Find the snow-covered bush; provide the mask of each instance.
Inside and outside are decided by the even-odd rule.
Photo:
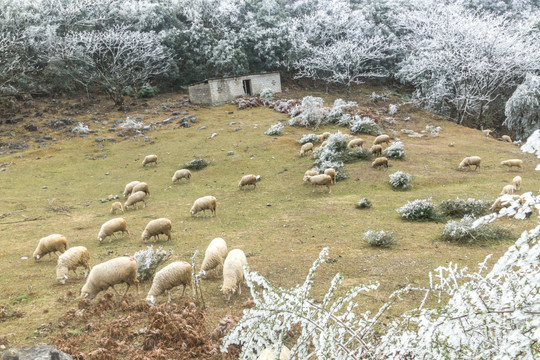
[[[327,140],[327,144],[326,146],[315,149],[314,154],[315,161],[314,165],[318,167],[322,173],[329,168],[335,169],[337,174],[337,180],[341,180],[346,178],[346,175],[343,173],[344,161],[347,151],[347,137],[339,131],[337,133],[331,134]]]
[[[447,222],[440,237],[442,241],[465,243],[471,243],[489,240],[503,240],[509,238],[511,234],[508,230],[490,223],[485,223],[475,226],[475,217],[470,215],[466,215],[459,221],[451,221]]]
[[[414,221],[435,220],[437,217],[434,204],[430,198],[428,199],[417,199],[412,202],[406,202],[408,203],[397,210],[397,211],[401,216],[402,218],[410,221]]]
[[[374,120],[368,117],[359,118],[352,122],[350,126],[350,130],[352,134],[357,134],[361,133],[366,134],[377,136],[383,133],[381,126],[377,124]]]
[[[442,129],[440,126],[428,125],[427,124],[425,129],[426,131],[427,132],[434,137],[438,137],[440,132]]]
[[[284,125],[280,122],[278,122],[270,127],[264,134],[267,135],[273,136],[282,135],[282,129],[283,129],[285,125]]]
[[[145,83],[140,89],[138,93],[138,97],[141,98],[150,98],[154,97],[157,93],[157,89],[149,84],[147,83]]]
[[[364,233],[364,241],[368,244],[374,247],[378,247],[387,248],[397,243],[397,240],[394,233],[390,232],[370,230]]]
[[[268,88],[266,88],[262,90],[261,91],[259,95],[259,96],[266,101],[270,101],[273,95],[274,95],[274,91]]]
[[[70,131],[73,133],[82,134],[86,134],[90,132],[90,130],[88,126],[81,122],[80,122]]]
[[[125,120],[119,125],[119,127],[125,130],[137,130],[143,127],[142,119],[141,121],[140,118],[132,118],[128,115]]]
[[[151,279],[157,270],[159,266],[167,261],[173,253],[172,249],[165,251],[160,247],[155,250],[152,245],[147,247],[147,249],[138,251],[133,255],[133,259],[136,261],[137,267],[137,277],[141,282]]]
[[[396,141],[383,151],[383,155],[388,158],[391,159],[402,159],[404,158],[406,154],[403,143],[400,141]]]
[[[390,104],[389,106],[388,113],[391,115],[395,115],[398,111],[398,106],[394,104]]]
[[[356,205],[356,208],[361,209],[369,208],[373,205],[372,204],[370,200],[366,198],[362,198]]]
[[[394,173],[389,175],[390,181],[389,179],[390,184],[394,189],[399,190],[406,190],[410,188],[411,187],[412,177],[410,174],[402,172],[403,171],[398,171]]]
[[[326,110],[323,106],[323,99],[319,97],[307,96],[302,99],[302,103],[290,112],[292,117],[289,121],[289,125],[296,126],[308,127],[312,127],[316,130],[326,119]]]
[[[350,102],[340,99],[335,99],[333,106],[330,110],[328,116],[328,121],[331,123],[343,123],[342,117],[346,116],[346,118],[350,119],[350,114],[347,114],[347,111],[352,108],[358,106],[357,102],[350,101]]]
[[[447,216],[456,218],[460,218],[466,215],[471,215],[476,217],[486,215],[490,210],[490,204],[488,201],[478,200],[474,199],[474,198],[462,199],[458,197],[456,200],[443,200],[439,206],[439,211],[442,216]]]
[[[377,102],[380,100],[385,102],[388,101],[388,94],[385,93],[381,94],[377,94],[376,92],[372,92],[371,96],[370,97],[372,101]]]
[[[372,158],[372,154],[369,149],[354,148],[356,149],[351,149],[346,151],[343,157],[343,161],[346,163],[354,162],[358,160],[371,160]]]
[[[310,142],[314,144],[318,142],[318,135],[314,134],[306,134],[302,136],[302,137],[299,141],[298,139],[298,143],[303,145],[304,144],[308,142]]]
[[[514,130],[519,138],[526,137],[536,130],[540,127],[540,76],[528,74],[524,82],[518,86],[506,103],[505,108],[505,113],[506,119],[503,124],[509,129]]]

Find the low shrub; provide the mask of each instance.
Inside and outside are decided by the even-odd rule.
[[[274,91],[270,89],[266,88],[260,92],[259,96],[266,101],[268,101],[273,97],[274,93]]]
[[[366,198],[362,198],[356,205],[356,208],[359,209],[364,209],[369,208],[373,205],[372,204],[370,200]]]
[[[282,130],[284,127],[284,125],[282,123],[278,122],[270,127],[266,132],[264,132],[265,135],[274,136],[282,135]]]
[[[389,181],[391,186],[396,190],[405,190],[410,189],[412,180],[412,176],[410,174],[402,172],[403,171],[398,171],[394,173],[389,175],[390,179]]]
[[[306,134],[302,136],[302,138],[297,142],[300,143],[302,145],[306,143],[310,142],[314,144],[317,142],[318,142],[318,135],[314,134]]]
[[[194,159],[192,160],[188,163],[181,165],[180,166],[180,167],[192,170],[198,170],[202,169],[207,166],[208,166],[208,162],[205,160],[201,158],[197,159]]]
[[[332,168],[336,170],[336,180],[342,180],[348,177],[346,175],[343,171],[344,164],[347,148],[347,137],[338,131],[337,133],[331,134],[327,140],[327,144],[326,146],[315,149],[314,154],[315,161],[314,164],[322,172],[328,168]]]
[[[157,93],[157,89],[149,84],[147,83],[141,87],[141,88],[138,93],[138,97],[141,98],[150,98],[154,97]]]
[[[353,161],[363,160],[368,161],[372,159],[372,155],[370,151],[367,149],[363,149],[357,148],[359,149],[350,150],[346,151],[344,155],[343,156],[343,161],[346,163],[355,162]]]
[[[350,130],[352,134],[359,134],[359,133],[372,135],[375,136],[382,135],[383,131],[382,127],[379,125],[372,119],[368,117],[359,118],[351,123]]]
[[[326,114],[327,110],[323,106],[323,99],[319,97],[307,96],[302,99],[302,103],[291,111],[291,118],[289,121],[289,125],[293,126],[312,127],[316,130],[326,119]]]
[[[447,222],[440,237],[440,240],[444,241],[471,244],[470,243],[480,242],[490,240],[498,240],[509,239],[513,236],[510,231],[499,226],[494,225],[491,223],[482,223],[474,227],[475,217],[467,215],[459,221],[451,221]]]
[[[81,134],[85,134],[90,133],[90,130],[88,126],[81,122],[80,122],[70,131],[73,133]]]
[[[350,109],[359,105],[355,102],[348,102],[341,99],[335,99],[333,106],[330,110],[328,114],[328,122],[333,123],[338,123],[342,122],[342,117],[350,118],[350,115],[346,112]]]
[[[458,198],[455,200],[443,200],[439,206],[439,212],[444,216],[452,217],[457,218],[461,218],[467,215],[471,215],[477,217],[485,215],[490,213],[490,203],[486,201],[473,199],[474,198],[462,199]]]
[[[403,143],[400,141],[396,141],[398,142],[395,142],[383,151],[383,155],[389,159],[402,159],[405,157],[406,153],[405,154]]]
[[[159,266],[167,261],[173,253],[172,249],[165,251],[160,247],[154,250],[152,246],[148,246],[147,249],[138,251],[133,255],[133,259],[136,261],[137,267],[137,278],[142,282],[151,279],[157,270]]]
[[[372,246],[377,247],[387,248],[397,243],[397,239],[395,237],[394,233],[382,231],[376,231],[370,230],[364,233],[364,241]]]
[[[435,206],[430,197],[429,199],[418,199],[408,203],[397,210],[397,211],[401,216],[404,219],[411,221],[432,221],[437,219],[436,211],[435,210]]]

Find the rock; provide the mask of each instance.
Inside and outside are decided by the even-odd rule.
[[[72,125],[73,124],[73,120],[68,118],[63,118],[65,119],[60,119],[56,121],[53,122],[50,126],[54,128],[60,128],[64,127],[68,125]]]
[[[106,172],[105,175],[110,175],[110,172]]]
[[[104,126],[108,124],[108,121],[102,121],[102,125],[104,125]]]
[[[185,121],[181,121],[180,124],[181,127],[186,128],[190,128],[191,126],[191,124],[189,122]]]
[[[101,137],[96,137],[95,140],[97,142],[101,142],[105,141],[105,138]]]
[[[203,126],[199,127],[199,130],[203,130],[207,128],[206,126]]]
[[[162,124],[168,124],[178,119],[176,118],[178,117],[170,117],[172,118],[168,118],[162,121]]]
[[[28,260],[28,257],[27,256],[23,256],[22,258],[21,256],[21,260]]]
[[[28,145],[25,143],[9,143],[8,146],[9,149],[19,150],[23,150],[28,148]]]
[[[0,168],[0,172],[6,171],[6,168]]]
[[[239,131],[243,129],[240,127],[238,127],[233,130],[235,131]]]
[[[182,120],[179,121],[183,122],[186,122],[197,123],[197,119],[195,115],[188,115],[190,116],[186,116],[180,119]]]
[[[229,151],[228,150],[227,155],[230,156],[234,155],[234,151]]]
[[[30,125],[25,126],[25,130],[33,132],[38,130],[38,127],[35,125],[32,124]]]
[[[22,122],[23,120],[23,118],[21,117],[17,118],[12,118],[5,120],[5,123],[8,124],[15,124],[19,122]]]
[[[133,120],[136,121],[142,121],[144,120],[144,116],[136,116],[138,117],[134,117]]]
[[[44,137],[43,135],[43,140],[51,140],[54,138],[52,136],[46,135]]]
[[[213,133],[207,138],[210,139],[211,139],[219,135],[217,134],[219,133]]]
[[[236,122],[229,122],[228,125],[231,126],[236,124]]]
[[[143,127],[142,127],[141,131],[145,132],[149,132],[151,129],[151,125],[147,125]]]
[[[269,207],[272,205],[269,203],[267,203],[266,206]]]
[[[182,114],[178,111],[173,111],[172,114],[173,116],[177,116]]]
[[[453,143],[452,141],[451,144],[450,142],[448,146],[450,147],[454,147],[455,145],[454,141]]]
[[[39,345],[24,349],[11,349],[3,353],[1,357],[2,360],[74,360],[71,356],[59,350],[53,345]]]
[[[106,198],[102,198],[97,200],[101,202],[101,203],[105,203],[109,201],[109,200],[106,199]]]
[[[148,142],[149,141],[149,137],[147,136],[145,136],[144,139],[145,142]]]

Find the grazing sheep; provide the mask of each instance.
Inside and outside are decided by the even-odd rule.
[[[309,175],[310,176],[314,176],[319,174],[319,172],[314,170],[307,170],[304,175],[303,180],[305,182],[309,181],[308,180]]]
[[[491,129],[484,129],[486,130],[482,130],[482,133],[487,137],[489,137],[492,131],[493,133],[493,130]]]
[[[326,168],[328,169],[324,170],[324,174],[329,175],[332,179],[332,183],[334,184],[336,183],[336,179],[337,175],[335,169],[331,168]]]
[[[68,246],[66,238],[62,235],[58,234],[52,234],[48,236],[40,239],[36,248],[33,254],[33,258],[34,258],[36,262],[45,255],[48,254],[50,258],[52,253],[58,256],[57,252],[63,253],[67,250]]]
[[[124,213],[124,210],[122,205],[121,202],[114,202],[113,204],[112,202],[110,213],[112,214],[116,214],[118,212]]]
[[[327,141],[324,141],[322,142],[320,147],[324,147],[327,146]]]
[[[68,279],[68,274],[70,270],[74,272],[78,279],[78,275],[76,271],[77,267],[82,266],[85,268],[84,274],[84,278],[86,278],[90,269],[89,263],[90,257],[89,253],[86,247],[82,246],[77,246],[69,249],[60,256],[58,260],[56,271],[56,275],[57,279],[61,284],[65,284],[65,280]]]
[[[191,177],[192,174],[191,174],[190,170],[186,169],[180,169],[175,172],[172,178],[172,182],[175,183],[180,180],[184,178],[188,180],[186,181],[190,181]]]
[[[472,156],[468,157],[465,157],[461,162],[458,167],[458,169],[463,169],[464,167],[468,167],[468,168],[473,165],[475,166],[475,170],[479,168],[480,168],[482,159],[478,156]]]
[[[522,202],[522,198],[518,195],[504,195],[502,196],[497,198],[490,208],[490,211],[497,211],[503,208],[508,207],[511,205],[511,201],[518,201]]]
[[[99,292],[105,291],[110,287],[112,287],[116,294],[120,295],[113,285],[126,283],[127,287],[122,297],[126,295],[131,285],[135,285],[137,289],[137,295],[139,293],[136,266],[136,262],[134,259],[127,257],[118,257],[94,266],[89,273],[87,280],[81,291],[81,298],[90,300],[94,299]]]
[[[244,274],[243,269],[244,265],[247,265],[247,260],[243,251],[239,249],[232,249],[228,254],[224,262],[223,267],[223,284],[221,290],[223,293],[227,302],[229,302],[232,294],[236,293],[241,294],[241,286],[244,280]]]
[[[276,356],[276,352],[274,351],[270,348],[266,348],[259,356],[256,360],[274,360]],[[290,351],[284,344],[281,350],[280,355],[278,360],[288,360],[290,356]]]
[[[143,167],[148,164],[153,163],[156,165],[158,164],[158,159],[157,155],[148,155],[143,159],[142,164]]]
[[[150,237],[157,237],[159,241],[159,234],[163,234],[167,235],[169,242],[171,239],[171,233],[172,223],[169,219],[165,218],[160,218],[151,221],[147,224],[141,236],[145,244]]]
[[[192,216],[193,216],[202,210],[204,214],[206,210],[210,210],[214,216],[216,216],[217,200],[214,196],[203,196],[205,197],[198,198],[194,203],[190,211],[191,215]]]
[[[519,176],[515,176],[512,181],[512,184],[514,188],[514,190],[520,190],[522,182],[522,178]]]
[[[128,197],[132,192],[134,186],[140,183],[140,181],[133,181],[129,183],[128,183],[125,187],[123,194],[124,198]]]
[[[149,187],[147,183],[143,182],[140,182],[140,183],[134,186],[132,190],[132,194],[141,191],[145,192],[147,195],[150,195]]]
[[[498,195],[500,196],[508,194],[513,194],[514,190],[514,186],[510,184],[511,185],[505,185],[502,190],[502,192]]]
[[[310,151],[313,152],[313,143],[309,142],[308,142],[304,144],[303,144],[300,150],[300,157],[302,157],[304,156],[306,152]]]
[[[318,186],[326,186],[328,189],[328,193],[331,193],[330,185],[334,182],[332,182],[332,178],[330,175],[322,174],[321,175],[307,176],[307,181],[312,184],[313,188],[313,192],[315,192],[315,187]]]
[[[523,162],[521,159],[511,159],[509,160],[503,161],[499,164],[502,166],[506,166],[510,168],[516,166],[514,167],[522,168]]]
[[[388,145],[390,142],[390,136],[386,135],[380,135],[375,138],[373,142],[373,145],[377,145],[380,144],[385,143]]]
[[[166,266],[156,273],[153,280],[151,288],[148,293],[146,299],[148,305],[153,306],[155,305],[155,298],[167,291],[168,298],[167,302],[171,302],[171,289],[177,286],[183,285],[182,298],[184,294],[186,286],[189,285],[192,290],[192,296],[195,297],[195,290],[192,279],[192,266],[188,263],[184,261],[176,261]]]
[[[362,147],[365,142],[365,140],[360,138],[356,138],[350,141],[349,142],[347,146],[350,148],[353,148],[358,147],[362,148]]]
[[[510,136],[506,135],[504,135],[500,138],[504,141],[507,142],[512,143],[512,138],[511,140]]]
[[[383,149],[381,145],[374,145],[370,148],[370,152],[374,155],[372,156],[378,156],[382,155],[382,151]]]
[[[322,133],[324,134],[318,135],[318,141],[323,141],[323,142],[327,140],[330,137],[331,133],[327,132]]]
[[[98,235],[98,239],[101,243],[107,237],[112,235],[116,238],[115,232],[121,231],[123,236],[124,232],[130,235],[127,229],[127,221],[123,218],[114,218],[104,223],[101,227],[100,231]]]
[[[224,259],[226,258],[228,250],[226,243],[224,239],[218,237],[218,238],[213,239],[207,248],[205,254],[201,267],[200,273],[203,279],[206,279],[208,272],[215,269],[216,273],[219,273],[223,265]]]
[[[376,158],[372,163],[372,166],[373,168],[382,167],[388,168],[388,159],[385,157],[378,157],[380,158]]]
[[[124,208],[126,212],[128,210],[128,206],[132,206],[135,207],[135,204],[142,201],[144,209],[146,207],[146,203],[145,199],[147,195],[144,191],[139,191],[130,195],[126,202],[124,204]]]
[[[257,178],[258,177],[252,174],[249,174],[242,177],[238,185],[239,189],[241,189],[245,186],[249,185],[253,185],[254,189],[256,188]]]

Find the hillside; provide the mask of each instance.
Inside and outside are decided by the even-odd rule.
[[[95,347],[90,341],[99,336],[97,329],[63,327],[60,321],[69,310],[79,307],[77,296],[84,280],[69,279],[65,286],[55,280],[56,257],[33,261],[32,254],[39,239],[49,234],[60,233],[66,236],[71,246],[85,245],[91,253],[91,265],[146,248],[139,235],[149,220],[165,216],[173,221],[172,242],[158,241],[153,245],[175,250],[172,260],[188,260],[199,249],[197,263],[200,267],[205,247],[214,237],[224,237],[230,249],[241,248],[247,254],[250,267],[277,285],[289,287],[302,281],[311,264],[323,247],[329,246],[331,260],[322,267],[314,287],[315,295],[322,293],[335,273],[343,272],[346,286],[378,281],[382,285],[375,295],[363,296],[359,302],[367,309],[380,306],[391,292],[410,283],[426,285],[428,272],[439,265],[451,262],[474,267],[490,253],[496,258],[506,250],[510,241],[493,242],[464,246],[436,241],[444,225],[436,222],[408,222],[401,220],[396,210],[408,201],[431,197],[435,203],[457,197],[493,200],[518,172],[524,180],[521,192],[538,191],[540,180],[534,170],[537,161],[532,155],[522,154],[516,146],[486,137],[479,131],[457,125],[411,105],[402,106],[394,117],[395,123],[385,122],[386,133],[396,132],[404,143],[407,154],[404,160],[390,161],[390,169],[373,169],[366,160],[346,165],[345,170],[349,177],[333,186],[331,195],[321,190],[315,192],[302,182],[303,173],[313,165],[311,156],[300,158],[298,139],[314,130],[287,126],[282,136],[268,136],[263,134],[271,125],[288,117],[263,107],[240,110],[232,104],[209,108],[191,108],[181,94],[165,94],[147,101],[135,101],[124,114],[100,103],[78,107],[75,100],[60,100],[60,104],[37,102],[20,123],[0,125],[2,143],[28,141],[28,149],[0,155],[0,185],[3,203],[0,213],[0,305],[1,343],[8,347],[50,342],[60,334],[85,337],[77,351],[85,352]],[[109,215],[111,202],[99,202],[110,194],[121,196],[125,184],[133,180],[146,181],[150,186],[151,194],[146,207],[124,213],[131,235],[99,244],[97,234],[102,223],[116,216]],[[227,304],[219,291],[220,279],[212,279],[201,283],[208,308],[205,315],[209,333],[226,314],[238,315],[249,296],[247,289]],[[116,119],[124,120],[126,116],[143,116],[146,124],[176,117],[171,123],[157,126],[142,136],[117,137],[118,131],[108,131]],[[362,241],[363,233],[368,230],[394,231],[401,241],[390,249],[371,248]],[[395,94],[386,102],[372,103],[367,95],[374,89],[366,88],[354,93],[353,98],[364,110],[383,117],[389,104],[402,102]],[[211,162],[207,168],[194,172],[190,183],[171,184],[171,177],[181,164],[201,157]],[[189,215],[194,199],[213,194],[218,200],[217,217]],[[143,303],[151,283],[141,283],[139,295],[131,291],[126,306],[111,306],[107,316],[123,313]],[[393,191],[388,183],[388,175],[399,170],[412,174],[415,179],[411,191]],[[423,130],[427,124],[442,127],[439,137],[410,138],[400,134],[400,129]],[[457,171],[457,164],[467,155],[479,155],[485,160],[480,171]],[[521,231],[531,228],[535,218],[522,221],[502,219],[499,223],[511,230],[515,239]],[[255,190],[237,190],[242,174],[261,174],[262,180]],[[98,132],[82,137],[68,133],[80,120]],[[498,166],[501,160],[523,158],[525,169],[518,171]],[[158,154],[159,165],[142,167],[141,161],[147,154]],[[354,205],[365,196],[373,203],[372,209],[358,210]],[[187,129],[179,124],[180,118],[194,114],[197,120]],[[56,129],[48,125],[68,116],[73,124]],[[145,313],[141,310],[131,331],[145,326]],[[413,304],[418,299],[410,299],[395,308],[388,318]],[[348,133],[346,128],[333,126],[320,128],[316,133],[341,131]],[[310,94],[324,97],[327,106],[339,95]],[[37,125],[39,134],[23,132],[28,125]],[[57,140],[43,140],[42,148],[33,138],[51,136]],[[137,351],[142,340],[135,335],[131,340]],[[300,98],[308,93],[286,93],[288,98]],[[173,302],[182,302],[179,291],[173,291]],[[101,313],[97,312],[86,321],[97,323]],[[374,137],[361,135],[370,144]],[[159,304],[167,301],[164,296],[158,299]]]

